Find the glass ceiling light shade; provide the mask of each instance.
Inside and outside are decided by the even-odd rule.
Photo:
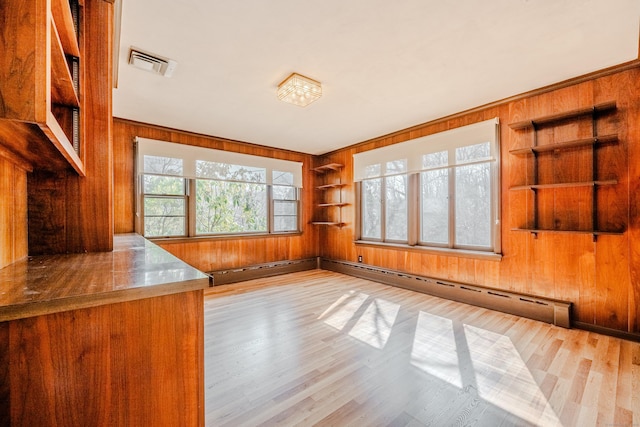
[[[278,85],[277,95],[279,100],[286,102],[303,107],[304,107],[321,97],[322,93],[322,90],[320,82],[314,80],[296,73],[293,73]]]

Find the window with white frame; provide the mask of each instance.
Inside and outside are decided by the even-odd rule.
[[[299,212],[302,163],[229,152],[141,138],[136,138],[138,162],[138,200],[137,229],[147,237],[179,237],[239,234],[259,234],[300,232]]]
[[[397,243],[418,246],[500,252],[499,225],[499,163],[498,118],[354,155],[354,176],[359,188],[360,232],[359,239],[364,241]]]

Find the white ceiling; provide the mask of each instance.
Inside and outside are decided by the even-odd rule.
[[[320,154],[510,96],[638,58],[640,0],[352,0],[123,0],[118,88],[114,90],[114,116],[184,130],[307,153]],[[323,97],[305,109],[281,102],[276,98],[276,86],[293,71],[323,82]],[[131,45],[178,61],[173,78],[166,78],[134,68],[126,63]]]

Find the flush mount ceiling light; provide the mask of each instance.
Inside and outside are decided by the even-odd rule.
[[[320,82],[314,80],[296,73],[293,73],[278,85],[277,95],[279,100],[286,102],[303,107],[304,107],[321,97],[322,93],[322,90]]]

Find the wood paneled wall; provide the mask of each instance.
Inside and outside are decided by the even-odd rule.
[[[0,155],[0,269],[27,256],[27,171],[21,166]]]
[[[203,290],[182,293],[69,311],[0,323],[0,426],[118,425],[143,426],[204,426],[204,353]]]
[[[557,89],[439,120],[331,153],[315,163],[331,161],[345,164],[342,177],[350,185],[344,189],[343,198],[352,205],[343,208],[343,220],[349,224],[344,228],[326,227],[319,237],[320,255],[327,258],[354,261],[362,254],[364,263],[439,278],[476,284],[570,301],[574,303],[574,319],[589,324],[635,333],[640,333],[640,192],[640,68],[634,68],[595,78]],[[353,154],[485,120],[499,116],[501,124],[501,226],[503,257],[501,262],[435,254],[422,251],[358,245],[354,243],[354,217]],[[509,154],[509,150],[530,145],[531,135],[509,129],[509,123],[591,106],[608,101],[616,101],[618,111],[599,125],[599,133],[618,133],[619,143],[602,148],[599,152],[600,176],[604,179],[617,179],[619,183],[599,192],[598,201],[601,226],[625,227],[624,235],[599,236],[595,243],[590,234],[540,234],[536,236],[511,229],[523,226],[532,206],[525,191],[510,191],[508,187],[523,184],[529,169],[524,158]],[[548,222],[556,220],[568,225],[589,228],[590,216],[586,190],[559,189],[545,193],[546,200],[539,200],[540,215]],[[590,159],[578,166],[584,159],[584,152],[577,151],[562,158],[555,167],[547,163],[540,164],[540,181],[570,181],[591,173]],[[545,130],[539,137],[561,141],[589,135],[591,127],[578,124]],[[573,170],[578,176],[563,176]],[[553,223],[540,224],[552,227]]]
[[[205,271],[245,266],[283,260],[301,259],[316,256],[318,252],[318,229],[308,224],[312,219],[314,190],[313,173],[309,170],[314,157],[308,155],[201,135],[133,122],[115,118],[113,126],[114,134],[114,210],[116,233],[133,232],[135,227],[134,160],[133,141],[136,136],[154,139],[281,159],[303,162],[302,218],[303,230],[302,234],[289,236],[275,236],[243,237],[235,239],[205,239],[177,242],[169,242],[155,241],[162,247],[196,268]]]

